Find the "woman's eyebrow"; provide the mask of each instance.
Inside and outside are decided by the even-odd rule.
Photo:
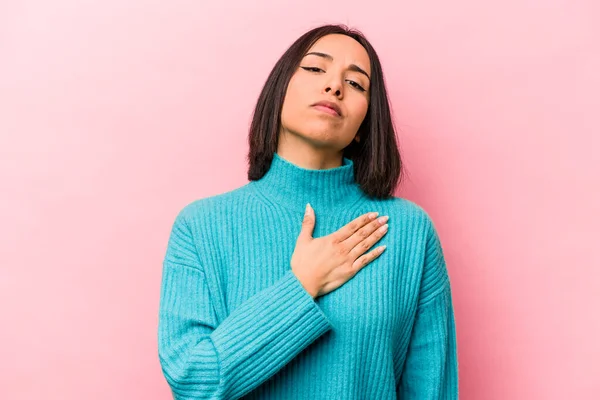
[[[358,66],[354,64],[350,64],[348,67],[349,70],[361,73],[363,74],[370,80],[369,76],[363,69]],[[312,55],[314,55],[333,61],[333,57],[330,55],[325,53],[319,52],[310,52],[306,54],[305,55],[305,56]]]

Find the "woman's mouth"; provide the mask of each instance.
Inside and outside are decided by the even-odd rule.
[[[315,105],[314,108],[322,112],[333,116],[337,117],[341,116],[337,113],[337,111],[332,108],[322,105]]]

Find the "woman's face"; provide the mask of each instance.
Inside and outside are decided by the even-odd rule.
[[[360,43],[345,35],[332,34],[320,38],[307,52],[291,79],[287,88],[281,115],[281,131],[286,134],[297,135],[319,147],[329,147],[339,151],[351,143],[365,117],[368,108],[370,95],[370,61],[367,53]],[[335,104],[339,109],[340,115],[327,107],[314,105],[323,101]]]

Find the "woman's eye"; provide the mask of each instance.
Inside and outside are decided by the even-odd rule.
[[[318,72],[323,70],[317,67],[300,67],[308,71],[314,72]]]
[[[361,85],[354,81],[349,80],[346,82],[349,82],[351,86],[352,86],[361,92],[365,92],[366,91]],[[312,72],[326,72],[320,68],[316,67],[309,67],[301,66],[302,69]]]
[[[359,90],[359,91],[364,92],[365,90],[361,85],[353,81],[349,81],[351,80],[348,81],[351,85],[352,86]]]

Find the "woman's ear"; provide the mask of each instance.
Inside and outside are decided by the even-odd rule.
[[[360,141],[360,136],[357,134],[354,139],[358,144]]]

